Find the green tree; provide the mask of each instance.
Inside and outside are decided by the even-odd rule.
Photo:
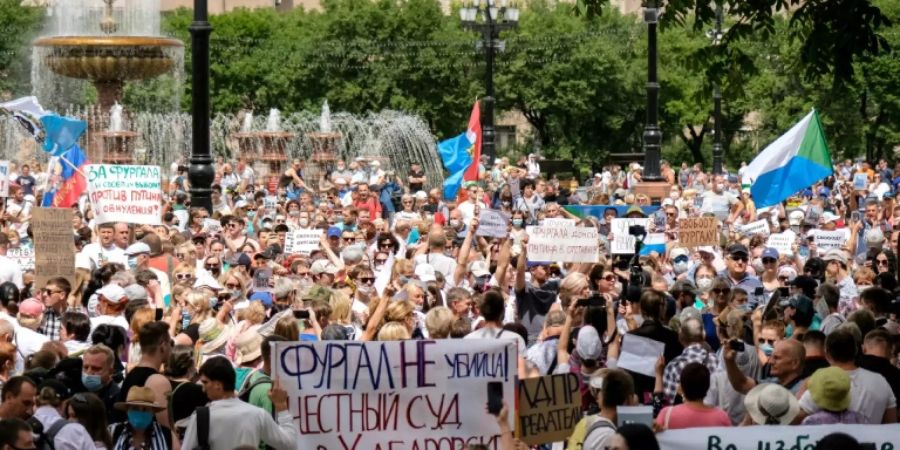
[[[41,25],[43,17],[43,8],[31,6],[27,6],[23,0],[0,0],[0,32],[4,36],[0,41],[0,98],[23,95],[30,91],[29,81],[31,56],[30,45],[31,40],[36,37]]]

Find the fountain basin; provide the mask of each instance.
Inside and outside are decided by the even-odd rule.
[[[170,71],[176,62],[172,50],[184,48],[184,44],[180,40],[157,37],[128,36],[57,36],[40,38],[34,41],[34,46],[45,49],[41,59],[54,73],[73,78],[90,80],[96,82],[112,82],[124,80],[136,80],[156,77]]]

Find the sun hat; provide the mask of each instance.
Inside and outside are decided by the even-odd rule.
[[[832,248],[825,253],[823,260],[827,262],[830,261],[835,261],[839,262],[845,266],[849,265],[848,264],[848,260],[846,255],[844,251],[836,248]]]
[[[772,424],[789,425],[796,417],[800,411],[799,403],[796,397],[788,390],[782,386],[774,383],[764,383],[756,386],[747,393],[744,399],[744,404],[754,423],[762,425]]]
[[[239,365],[256,360],[261,356],[261,346],[263,341],[263,337],[258,331],[261,325],[254,325],[236,336],[234,343],[236,348],[235,359],[235,364]]]
[[[137,283],[128,285],[124,288],[125,294],[129,301],[142,300],[148,300],[148,294],[146,288]]]
[[[327,273],[333,275],[337,274],[339,270],[334,264],[329,261],[325,259],[321,259],[316,261],[311,265],[310,270],[310,274],[313,276],[317,276],[323,273]]]
[[[201,353],[207,354],[212,353],[224,346],[232,335],[234,330],[229,326],[223,326],[215,317],[210,317],[201,322],[198,332],[200,337],[201,342],[203,342],[201,349]]]
[[[851,399],[851,381],[849,376],[843,369],[836,367],[828,367],[817,370],[810,378],[807,384],[812,399],[818,407],[825,410],[835,412],[844,411],[849,407]]]
[[[117,402],[113,405],[116,409],[124,411],[134,407],[148,408],[158,412],[166,409],[166,407],[155,402],[156,397],[152,389],[148,387],[134,386],[129,389],[126,400],[125,402]]]

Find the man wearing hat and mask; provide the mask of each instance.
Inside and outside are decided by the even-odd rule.
[[[126,249],[126,255],[128,259],[128,268],[135,274],[142,270],[149,270],[155,274],[159,285],[160,292],[167,296],[171,291],[171,287],[168,275],[164,272],[150,266],[151,254],[150,246],[147,243],[138,241],[132,244]]]
[[[91,333],[101,324],[109,324],[119,326],[126,332],[129,328],[129,324],[124,315],[125,307],[127,303],[127,297],[123,288],[114,282],[111,282],[96,292],[98,299],[98,304],[97,308],[100,315],[91,318]]]
[[[718,274],[723,277],[731,288],[740,288],[744,290],[748,293],[748,302],[754,307],[763,300],[755,295],[756,289],[764,287],[761,282],[756,276],[750,275],[747,271],[749,256],[749,252],[746,246],[739,244],[733,244],[726,249],[726,269]]]
[[[846,253],[841,249],[829,249],[823,258],[826,264],[825,273],[827,281],[837,286],[840,292],[839,308],[839,312],[846,317],[858,308],[856,301],[858,298],[858,291],[855,283],[848,273],[848,259]]]

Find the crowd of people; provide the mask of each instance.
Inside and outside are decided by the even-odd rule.
[[[379,160],[359,158],[308,178],[302,161],[294,161],[281,173],[262,175],[246,160],[217,160],[212,212],[191,205],[186,168],[175,163],[167,180],[159,226],[98,222],[87,198],[71,209],[75,262],[72,275],[35,284],[34,270],[9,257],[15,249],[31,247],[30,215],[51,178],[36,165],[12,166],[10,195],[3,211],[0,238],[0,445],[17,450],[37,448],[176,449],[297,448],[300,437],[284,391],[271,376],[272,342],[310,340],[511,339],[518,345],[518,378],[571,373],[578,376],[584,415],[567,440],[552,447],[575,449],[659,449],[655,433],[684,428],[759,425],[889,424],[897,422],[900,370],[898,363],[897,240],[900,228],[899,179],[886,163],[838,162],[833,175],[776,206],[757,208],[741,171],[712,175],[699,166],[661,164],[672,191],[656,209],[648,196],[635,192],[643,172],[639,164],[607,167],[585,180],[542,177],[538,155],[529,155],[512,164],[505,158],[482,160],[481,180],[465,184],[455,199],[444,198],[444,190],[415,162],[403,176],[382,168]],[[554,218],[569,218],[578,226],[599,229],[598,260],[592,264],[530,260],[527,227]],[[651,217],[649,231],[666,234],[666,249],[639,256],[610,254],[612,218]],[[665,345],[652,376],[617,366],[629,336],[648,338]],[[720,246],[680,247],[679,219],[715,216]],[[510,224],[505,238],[479,235],[481,210],[505,212]],[[307,253],[287,252],[289,235],[296,230],[320,230],[319,247]],[[653,424],[619,424],[618,407],[652,405]],[[510,399],[498,416],[503,449],[528,448],[513,438],[507,420],[513,406]],[[815,235],[824,230],[846,233],[843,246],[819,249]],[[766,246],[769,232],[792,236],[791,252]],[[820,448],[852,448],[853,437],[843,435],[821,440]],[[601,206],[602,215],[575,214],[581,205]],[[767,231],[749,235],[744,226],[765,220]]]

